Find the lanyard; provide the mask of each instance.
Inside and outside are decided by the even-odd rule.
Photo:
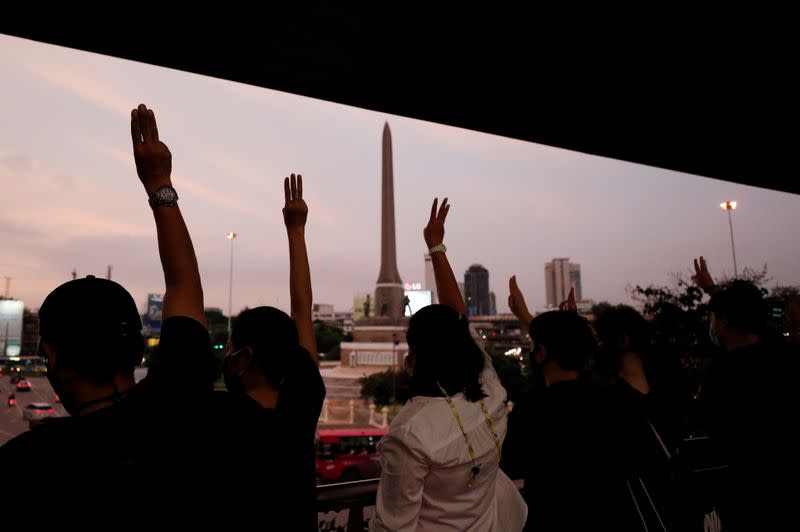
[[[468,434],[465,429],[459,413],[453,401],[444,388],[437,382],[437,385],[442,393],[453,413],[459,427],[466,442],[472,465],[470,472],[470,478],[468,482],[469,487],[473,486],[478,474],[480,473],[481,464],[477,462],[477,459]],[[479,402],[488,427],[493,437],[495,444],[498,462],[499,464],[501,457],[501,445],[495,430],[493,419],[489,414],[484,402],[481,398]]]

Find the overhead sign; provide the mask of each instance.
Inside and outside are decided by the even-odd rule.
[[[18,356],[21,351],[22,324],[24,309],[24,302],[19,300],[0,300],[0,354],[7,356]]]
[[[147,309],[146,324],[147,328],[151,334],[156,333],[160,333],[162,320],[163,304],[163,295],[159,294],[148,294]]]

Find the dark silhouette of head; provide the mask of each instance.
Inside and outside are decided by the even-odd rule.
[[[39,310],[40,341],[39,354],[47,358],[48,379],[69,413],[75,415],[79,412],[78,395],[82,396],[84,401],[91,398],[91,391],[111,387],[117,390],[120,378],[132,386],[134,369],[142,361],[144,349],[141,319],[133,298],[122,286],[112,281],[88,276],[83,279],[72,280],[59,286],[48,295]]]
[[[735,280],[725,286],[712,296],[708,305],[711,320],[710,327],[711,336],[718,338],[721,345],[725,348],[738,337],[745,335],[759,335],[763,333],[766,324],[767,314],[767,306],[760,289],[751,282],[743,280]]]
[[[569,311],[550,311],[536,316],[531,322],[529,330],[533,345],[532,350],[533,359],[539,364],[550,362],[557,364],[562,370],[584,372],[588,362],[595,349],[595,342],[593,333],[587,321],[576,313]]]
[[[439,385],[445,389],[448,395],[452,395],[463,392],[468,401],[477,401],[486,396],[481,387],[480,377],[484,367],[484,354],[471,336],[467,318],[449,307],[437,304],[424,307],[411,317],[407,334],[407,340],[409,347],[409,354],[406,362],[412,374],[410,383],[411,395],[438,396],[442,395]]]
[[[251,370],[256,370],[266,379],[266,383],[275,390],[279,390],[286,375],[288,364],[297,357],[299,351],[305,351],[300,347],[297,328],[291,317],[281,310],[267,306],[261,306],[243,311],[236,319],[230,336],[229,354],[235,354],[226,358],[231,359],[224,369],[229,392],[243,392],[251,387],[247,377],[253,377]]]
[[[633,353],[645,358],[651,350],[651,336],[649,324],[640,313],[630,306],[618,305],[601,314],[594,322],[594,327],[598,337],[599,347],[595,359],[597,364],[596,369],[602,372],[608,371],[612,376],[617,373],[620,356],[626,353]]]

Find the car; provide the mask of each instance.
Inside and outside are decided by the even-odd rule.
[[[16,390],[17,392],[24,391],[29,391],[31,390],[30,383],[27,379],[20,379],[16,384]]]
[[[23,380],[23,376],[19,373],[17,372],[13,372],[10,377],[10,381],[13,385],[17,383],[21,380]]]
[[[23,410],[23,418],[31,422],[37,422],[49,417],[54,417],[57,415],[56,411],[51,404],[35,402],[27,405]]]

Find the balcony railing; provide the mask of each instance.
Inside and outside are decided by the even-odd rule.
[[[347,523],[345,528],[346,532],[362,532],[365,528],[365,520],[364,509],[376,505],[376,495],[379,482],[378,478],[351,482],[322,485],[317,486],[317,505],[319,513],[338,512],[348,509]],[[518,489],[522,489],[524,481],[516,480],[514,482]]]

